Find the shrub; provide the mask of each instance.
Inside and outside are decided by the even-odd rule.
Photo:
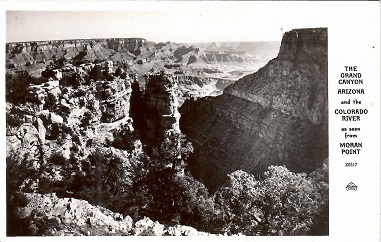
[[[80,75],[77,73],[73,71],[68,71],[70,72],[63,73],[63,76],[61,80],[60,81],[60,85],[65,86],[70,86],[74,88],[78,88],[81,84],[80,79]]]
[[[10,111],[6,113],[6,125],[10,127],[16,127],[20,126],[23,123],[24,117],[27,113],[21,110],[20,110],[14,106],[13,106]]]
[[[21,207],[25,207],[26,206],[29,204],[31,200],[24,194],[19,192],[17,192],[13,194],[12,201],[13,206]]]
[[[29,227],[29,235],[42,236],[51,236],[53,235],[52,231],[53,229],[58,230],[60,230],[60,225],[56,218],[49,218],[47,215],[31,219],[31,223]]]
[[[85,111],[81,120],[81,127],[85,127],[84,128],[90,125],[92,119],[93,119],[92,115],[89,111]]]
[[[66,164],[66,159],[61,153],[55,152],[51,154],[49,158],[49,162],[55,165],[57,165],[62,166]]]
[[[113,140],[111,145],[116,148],[126,150],[133,151],[133,150],[135,147],[135,141],[139,139],[139,137],[135,132],[131,131],[127,128],[122,128],[120,131],[115,133],[114,136],[114,140]]]
[[[318,183],[315,180],[303,173],[296,173],[290,172],[287,168],[278,166],[270,166],[268,170],[264,174],[263,180],[256,180],[254,176],[243,171],[236,171],[229,175],[229,185],[219,190],[216,195],[216,202],[219,206],[222,216],[220,217],[223,231],[230,233],[236,233],[241,232],[247,235],[308,235],[313,227],[314,221],[318,221],[324,211],[326,204],[328,204],[328,192]]]
[[[40,84],[48,82],[50,80],[47,78],[42,76],[37,78],[32,77],[31,82],[32,84],[36,85],[40,85]]]
[[[16,104],[24,103],[27,102],[29,95],[28,89],[29,85],[32,81],[32,78],[30,74],[26,71],[22,71],[16,75],[6,74],[6,100]]]
[[[9,190],[7,186],[7,212],[7,217],[6,221],[7,225],[6,227],[7,229],[7,236],[20,236],[29,235],[27,228],[29,223],[28,219],[25,219],[20,217],[19,208],[25,207],[25,206],[29,204],[30,200],[28,197],[27,197],[22,193],[17,192],[13,193],[14,191]]]
[[[56,123],[52,123],[54,124],[51,124],[50,129],[51,129],[50,134],[50,139],[54,140],[58,138],[61,132],[60,131],[60,125]]]

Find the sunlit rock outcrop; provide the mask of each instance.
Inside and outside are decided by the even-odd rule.
[[[161,71],[159,72],[149,73],[147,76],[147,80],[144,98],[144,119],[145,125],[144,136],[151,144],[157,145],[161,142],[164,136],[165,132],[180,132],[179,123],[180,115],[177,109],[178,108],[177,91],[177,77],[172,74]]]
[[[129,80],[117,79],[119,80],[105,81],[101,81],[97,82],[97,97],[100,101],[99,107],[102,113],[102,122],[112,122],[129,116],[130,104],[130,99],[132,90],[131,88],[131,84]]]

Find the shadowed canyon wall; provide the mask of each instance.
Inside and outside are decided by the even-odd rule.
[[[278,56],[269,62],[255,73],[245,76],[225,89],[222,95],[215,97],[209,97],[186,101],[181,108],[181,129],[193,142],[195,149],[194,153],[191,157],[190,168],[194,176],[202,180],[210,187],[217,187],[225,180],[226,175],[238,169],[244,170],[256,174],[260,174],[270,165],[284,165],[291,170],[298,172],[310,172],[319,166],[323,160],[328,157],[328,88],[327,29],[298,29],[290,31],[284,34]]]

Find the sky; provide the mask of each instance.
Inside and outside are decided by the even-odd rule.
[[[107,6],[98,8],[85,7],[57,8],[52,7],[44,8],[20,9],[6,11],[6,42],[12,42],[91,38],[118,38],[141,37],[151,41],[160,42],[166,41],[181,42],[244,41],[280,41],[284,32],[298,27],[325,27],[323,26],[315,26],[312,21],[309,25],[307,20],[299,21],[309,15],[308,11],[304,11],[299,16],[294,14],[291,16],[287,14],[290,7],[279,4],[273,5],[268,5],[248,3],[230,4],[210,2],[206,3],[194,2],[178,2],[174,3],[168,2],[159,2],[148,4],[144,2],[131,2],[126,5]]]

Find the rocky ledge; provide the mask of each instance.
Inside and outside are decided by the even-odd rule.
[[[84,200],[72,198],[59,198],[54,194],[47,194],[43,195],[34,193],[25,194],[30,200],[28,205],[24,207],[18,207],[15,215],[22,219],[26,219],[30,220],[27,230],[28,235],[68,236],[125,235],[140,235],[161,236],[165,235],[170,236],[187,236],[198,235],[209,236],[209,233],[201,232],[191,227],[182,225],[170,226],[166,226],[147,217],[134,222],[130,216],[124,216],[119,213],[115,213],[101,206],[95,206]],[[38,228],[44,228],[44,231],[38,231]],[[43,227],[40,223],[44,223]]]

